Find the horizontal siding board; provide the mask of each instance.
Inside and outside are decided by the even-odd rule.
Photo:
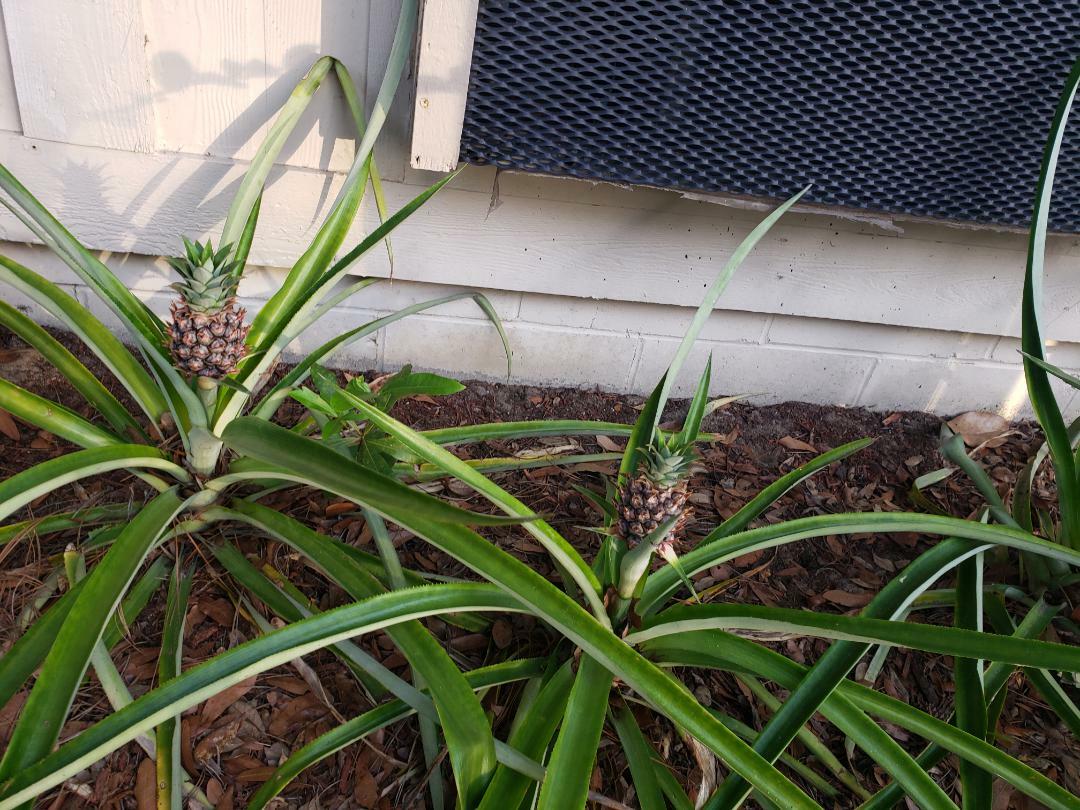
[[[655,209],[600,205],[508,195],[505,184],[495,207],[490,193],[447,188],[402,227],[395,241],[395,277],[408,280],[588,298],[693,306],[739,241],[760,218],[760,213],[683,200],[674,194],[659,198]],[[801,214],[781,222],[748,259],[719,304],[724,309],[1017,337],[1025,239],[1018,233],[987,233],[984,241],[973,232],[921,225],[907,233],[886,235],[865,226],[837,223],[829,215]],[[151,254],[177,252],[180,234],[200,236],[218,231],[243,166],[194,156],[145,155],[52,143],[0,132],[0,148],[10,169],[91,247]],[[288,170],[272,177],[251,259],[256,263],[280,267],[292,263],[312,236],[340,186],[341,176]],[[1047,338],[1080,342],[1080,322],[1074,312],[1080,298],[1079,249],[1075,237],[1053,237],[1050,242],[1045,293]],[[390,208],[398,208],[419,191],[415,186],[387,182],[385,188]],[[358,272],[387,275],[385,252],[375,250],[359,265]],[[0,215],[0,237],[23,240],[26,231],[7,213]],[[355,244],[376,220],[369,204],[345,244]],[[632,201],[633,190],[619,193]]]

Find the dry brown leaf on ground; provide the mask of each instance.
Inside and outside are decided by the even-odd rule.
[[[788,435],[779,439],[778,443],[790,450],[797,451],[801,451],[817,453],[818,451],[814,445]]]
[[[145,757],[139,764],[136,777],[135,794],[137,810],[155,810],[157,805],[156,776],[156,766],[154,760]]]
[[[597,435],[595,439],[598,445],[606,452],[622,452],[625,446],[615,441],[609,437],[604,435]]]
[[[835,604],[851,608],[858,607],[862,607],[868,604],[873,594],[865,592],[850,592],[838,589],[831,589],[824,592],[822,595],[825,599]]]
[[[21,434],[12,416],[6,410],[0,409],[0,432],[12,440],[17,442],[21,440]]]
[[[256,675],[242,681],[224,690],[206,701],[200,714],[200,722],[202,726],[208,726],[224,713],[235,702],[244,696],[248,691],[254,687],[258,676]]]
[[[954,432],[960,435],[967,446],[974,447],[999,437],[1009,429],[1009,422],[998,414],[984,411],[970,411],[953,418],[946,423]]]

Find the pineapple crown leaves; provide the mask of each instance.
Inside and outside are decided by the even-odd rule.
[[[675,486],[688,475],[691,466],[698,457],[693,445],[684,443],[680,434],[665,434],[658,431],[653,443],[645,448],[638,448],[638,466],[647,478],[658,486],[664,488]]]
[[[229,259],[233,251],[233,245],[222,246],[215,253],[211,240],[205,244],[182,237],[185,247],[185,256],[166,259],[181,277],[181,281],[169,286],[183,297],[188,306],[197,311],[213,311],[222,308],[228,300],[234,297],[239,283],[242,267],[241,262]]]

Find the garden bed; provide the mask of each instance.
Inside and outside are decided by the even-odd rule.
[[[759,407],[735,401],[708,417],[703,428],[720,435],[703,449],[700,470],[692,477],[690,538],[701,535],[780,475],[823,451],[864,436],[876,440],[869,448],[828,468],[785,496],[761,520],[766,523],[831,512],[918,509],[908,494],[916,477],[944,465],[937,450],[939,419],[922,413],[880,413],[796,403]],[[218,807],[245,807],[245,798],[296,747],[370,706],[345,667],[325,651],[230,689],[183,717],[182,762]],[[856,611],[931,540],[911,533],[808,540],[742,557],[698,575],[694,586],[714,599],[843,612]],[[414,721],[403,721],[311,768],[285,791],[277,807],[378,808],[425,806],[424,761]],[[452,397],[407,399],[393,413],[411,427],[430,428],[482,422],[561,418],[633,422],[641,399],[596,392],[474,382]],[[602,491],[601,472],[614,473],[615,461],[564,467],[552,466],[495,475],[500,484],[543,515],[591,560],[599,547],[598,514],[572,484]],[[1080,749],[1033,692],[1022,686],[1010,691],[997,744],[1076,793],[1080,791]],[[208,554],[198,567],[187,622],[184,668],[256,635],[245,609]],[[39,803],[41,807],[153,807],[154,763],[132,742]],[[9,647],[64,546],[83,539],[71,532],[40,542],[29,536],[0,549],[0,650]],[[527,618],[514,614],[479,630],[463,630],[434,620],[427,622],[464,669],[550,649],[556,638]],[[887,694],[943,717],[952,707],[952,668],[948,658],[894,649],[876,683]],[[308,488],[275,493],[267,502],[324,533],[364,547],[372,542],[352,504]],[[113,654],[134,695],[145,693],[155,678],[165,593],[162,588]],[[81,400],[36,352],[0,334],[0,375],[88,416]],[[253,535],[239,540],[250,559],[285,574],[322,609],[347,600],[284,545]],[[23,425],[0,420],[0,478],[69,450],[63,442]],[[689,681],[700,701],[759,729],[769,712],[726,674],[694,674]],[[62,489],[34,508],[44,513],[148,496],[133,476],[117,475]],[[1034,426],[1021,422],[996,446],[982,449],[978,457],[1004,494],[1040,439]],[[475,455],[515,455],[532,451],[598,453],[622,447],[622,440],[608,437],[548,438],[487,443],[468,448]],[[670,723],[656,721],[646,731],[693,792],[710,779],[711,760],[697,761]],[[616,806],[636,806],[619,746],[611,739],[601,749],[592,788]],[[403,533],[394,536],[405,565],[418,571],[447,576],[470,576],[457,561]],[[871,792],[889,781],[883,772],[857,751],[849,762],[839,733],[817,719],[813,729]],[[943,511],[962,517],[972,516],[983,502],[966,479],[958,476],[932,489],[930,496]],[[521,531],[495,529],[484,533],[543,573],[556,578],[544,551]],[[108,713],[106,698],[92,677],[80,693],[62,740]],[[407,664],[380,633],[356,641],[399,675]],[[808,638],[784,638],[774,641],[793,660],[812,663],[827,644]],[[432,482],[429,489],[475,511],[489,511],[486,501],[454,483]],[[515,701],[511,686],[489,691],[484,704],[495,717],[496,736],[505,735],[508,721],[498,719]],[[4,746],[25,693],[0,713],[0,747]],[[77,342],[59,337],[96,374],[104,370]],[[845,798],[831,799],[800,783],[826,807],[854,805]],[[950,613],[928,611],[914,620],[948,623]],[[954,768],[948,760],[941,768],[942,784],[952,788]],[[890,728],[905,747],[918,751],[921,742]],[[1052,481],[1038,480],[1035,497],[1051,495]],[[673,403],[664,419],[677,423],[683,403]],[[1026,806],[1002,792],[1000,808]],[[299,416],[286,407],[284,423]]]

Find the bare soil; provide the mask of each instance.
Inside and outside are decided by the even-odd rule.
[[[760,407],[734,402],[709,417],[705,427],[721,437],[706,448],[691,485],[694,516],[688,534],[699,537],[775,479],[820,452],[864,436],[875,439],[870,447],[820,473],[782,498],[758,525],[829,512],[919,509],[909,495],[915,477],[945,465],[936,448],[940,419],[919,412],[883,413],[796,403]],[[274,669],[185,714],[182,724],[183,764],[220,808],[245,807],[247,797],[291,751],[372,705],[332,654],[307,656],[307,666]],[[824,537],[746,556],[699,574],[694,585],[717,599],[853,613],[934,539],[912,534]],[[400,808],[425,806],[424,761],[415,724],[405,720],[309,769],[281,795],[280,808]],[[405,400],[394,410],[397,417],[419,429],[485,422],[558,418],[595,419],[632,423],[641,399],[601,392],[473,382],[453,397]],[[615,471],[612,463],[593,464],[497,474],[498,482],[543,514],[590,560],[599,547],[598,515],[571,483],[603,491],[602,473]],[[998,745],[1080,794],[1080,747],[1031,689],[1017,677],[998,729]],[[217,562],[201,557],[187,620],[184,667],[188,667],[257,634]],[[38,802],[40,807],[152,808],[153,763],[132,743]],[[32,602],[65,546],[85,539],[72,533],[20,540],[0,549],[0,650],[7,649],[34,612]],[[551,650],[555,639],[527,617],[498,617],[485,632],[469,632],[432,620],[429,625],[464,669]],[[878,689],[943,718],[951,711],[953,687],[950,659],[894,649],[877,681]],[[306,488],[276,494],[269,503],[325,533],[368,547],[372,538],[351,505]],[[164,595],[159,592],[112,654],[135,696],[154,686]],[[91,415],[74,390],[32,350],[0,332],[0,375],[85,415]],[[255,564],[271,566],[290,578],[322,609],[348,600],[287,547],[256,535],[233,535]],[[96,503],[146,499],[148,493],[136,478],[120,475],[70,486],[34,504],[28,513],[42,515]],[[685,671],[683,675],[702,701],[759,729],[769,711],[727,675]],[[6,431],[0,419],[0,478],[71,450],[63,441],[21,423]],[[1016,475],[1041,439],[1033,425],[1019,422],[998,446],[981,450],[977,456],[1007,497]],[[713,767],[723,776],[723,765],[697,760],[671,724],[642,715],[650,737],[694,795]],[[615,739],[604,739],[592,786],[615,806],[637,807],[626,764]],[[460,450],[480,457],[576,445],[581,453],[609,450],[611,439],[554,438],[495,442]],[[456,561],[399,531],[394,538],[406,566],[442,575],[471,576]],[[819,717],[812,728],[872,792],[889,781],[884,773],[858,750],[849,760],[841,734]],[[930,493],[936,507],[956,516],[971,517],[982,503],[967,481],[956,475]],[[106,698],[92,676],[80,693],[62,738],[66,740],[109,712]],[[558,579],[543,551],[524,535],[509,529],[487,533],[489,537],[552,579]],[[485,700],[502,735],[507,732],[518,690],[508,687],[490,691]],[[360,640],[364,649],[401,674],[408,665],[381,633]],[[811,664],[827,646],[821,641],[797,637],[776,646],[794,660]],[[0,748],[5,744],[26,692],[0,710]],[[441,493],[472,509],[486,508],[478,497],[447,483]],[[106,382],[103,367],[70,337],[59,337]],[[955,790],[955,764],[947,761],[935,771],[945,788]],[[1000,784],[999,808],[1028,807]],[[1053,483],[1040,477],[1035,496],[1051,504]],[[915,620],[948,624],[948,611],[926,611]],[[918,751],[921,742],[887,726],[904,746]],[[849,800],[818,795],[824,807],[854,806]],[[1016,577],[1004,563],[989,572],[999,581]],[[685,404],[675,402],[664,418],[677,424]],[[287,406],[279,417],[288,425],[300,411]]]

